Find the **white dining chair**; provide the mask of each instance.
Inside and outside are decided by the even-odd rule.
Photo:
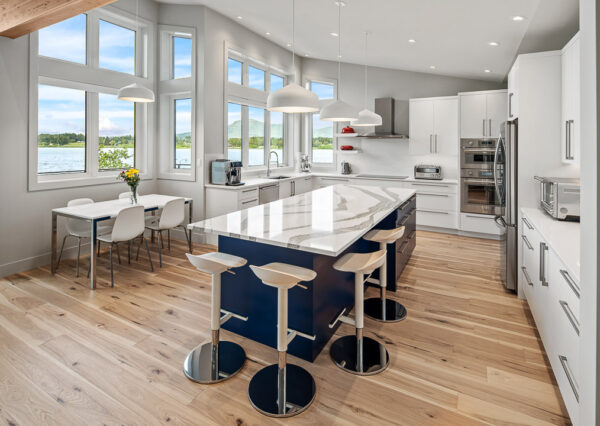
[[[156,216],[146,217],[146,228],[152,231],[157,232],[158,236],[158,241],[159,263],[162,268],[162,248],[163,244],[162,233],[164,231],[170,232],[170,230],[180,227],[183,229],[188,245],[190,251],[191,253],[191,243],[185,225],[183,224],[185,219],[185,200],[182,198],[177,198],[166,203],[163,208],[160,216]],[[170,248],[170,234],[169,237],[169,250]]]
[[[154,271],[148,243],[144,236],[145,225],[144,220],[144,206],[131,206],[120,211],[117,215],[111,232],[103,235],[98,236],[98,241],[102,241],[110,244],[110,251],[109,249],[110,262],[111,287],[114,287],[113,257],[112,253],[113,247],[122,242],[127,242],[129,243],[139,237],[145,243],[151,270]]]
[[[77,238],[78,242],[78,247],[76,265],[76,276],[79,277],[79,264],[81,248],[81,243],[82,239],[91,239],[91,227],[89,223],[80,219],[68,218],[66,224],[66,229],[67,233],[63,238],[61,250],[57,262],[56,269],[58,269],[63,252],[66,240],[69,237]],[[80,198],[68,201],[67,205],[68,207],[82,205],[91,204],[95,202],[90,198]],[[102,225],[97,228],[97,234],[110,232],[111,226],[107,225]]]

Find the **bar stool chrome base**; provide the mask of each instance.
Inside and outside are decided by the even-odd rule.
[[[407,315],[407,311],[405,307],[397,301],[389,299],[374,298],[365,299],[364,304],[364,311],[367,316],[375,320],[383,322],[398,322],[404,320]]]
[[[263,414],[272,417],[290,417],[300,413],[307,409],[314,400],[316,392],[315,382],[310,373],[303,368],[293,364],[286,364],[282,388],[279,384],[280,378],[278,364],[273,364],[262,369],[252,377],[248,388],[249,399],[253,407]]]
[[[209,384],[221,382],[233,376],[239,372],[244,365],[246,358],[245,352],[241,346],[236,343],[227,341],[220,341],[215,345],[211,342],[200,345],[189,353],[184,362],[183,369],[186,376],[193,381],[204,384]]]
[[[358,338],[354,335],[348,335],[338,339],[330,346],[330,355],[335,364],[342,369],[353,374],[362,375],[373,375],[381,372],[386,369],[389,363],[389,355],[384,345],[373,339],[368,337],[362,337],[362,366],[359,362],[357,355],[360,351],[358,347]]]

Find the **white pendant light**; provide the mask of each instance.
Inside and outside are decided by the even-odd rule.
[[[365,71],[364,69],[365,76],[364,81],[365,85],[364,98],[364,103],[365,109],[359,112],[359,116],[358,119],[351,122],[351,125],[357,127],[378,126],[382,125],[382,117],[374,112],[371,111],[366,108],[367,104],[367,94],[368,82],[367,65],[368,61],[367,58],[368,36],[368,31],[365,31]]]
[[[152,90],[142,86],[137,83],[133,83],[133,84],[122,87],[118,92],[117,96],[119,100],[144,103],[155,102],[155,96]],[[138,30],[139,0],[136,0],[136,22],[135,29],[137,34]]]
[[[267,110],[286,113],[294,113],[317,112],[319,109],[319,100],[316,94],[294,82],[289,84],[282,88],[270,93],[267,99]],[[293,67],[296,80],[295,55],[295,0],[292,0],[292,53]]]
[[[325,121],[341,122],[346,122],[358,119],[359,117],[358,110],[349,104],[339,99],[339,95],[341,88],[341,12],[341,8],[345,5],[344,1],[338,0],[336,3],[338,7],[338,78],[337,99],[326,105],[322,109],[320,113],[320,120]]]

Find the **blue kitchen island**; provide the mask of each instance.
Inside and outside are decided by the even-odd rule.
[[[396,187],[335,185],[198,222],[189,225],[189,230],[218,235],[218,251],[242,257],[248,261],[244,267],[235,269],[235,274],[222,274],[222,308],[249,318],[246,322],[235,319],[228,321],[223,328],[276,349],[277,290],[262,283],[250,270],[249,265],[262,265],[272,262],[283,262],[314,270],[318,274],[312,282],[302,283],[307,289],[296,286],[289,291],[289,327],[304,333],[316,336],[315,340],[294,339],[289,346],[288,353],[313,362],[340,324],[330,329],[330,324],[344,308],[352,308],[354,301],[354,274],[333,270],[333,265],[344,253],[377,251],[378,244],[361,239],[372,228],[389,229],[404,225],[406,230],[402,239],[388,246],[388,290],[395,291],[396,281],[416,244],[415,223],[415,191]]]

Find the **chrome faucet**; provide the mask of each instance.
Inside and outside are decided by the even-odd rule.
[[[271,154],[275,154],[276,158],[277,168],[279,168],[279,164],[278,153],[275,151],[271,151],[269,154],[267,165],[267,177],[270,177],[271,169],[270,170],[271,158]]]

